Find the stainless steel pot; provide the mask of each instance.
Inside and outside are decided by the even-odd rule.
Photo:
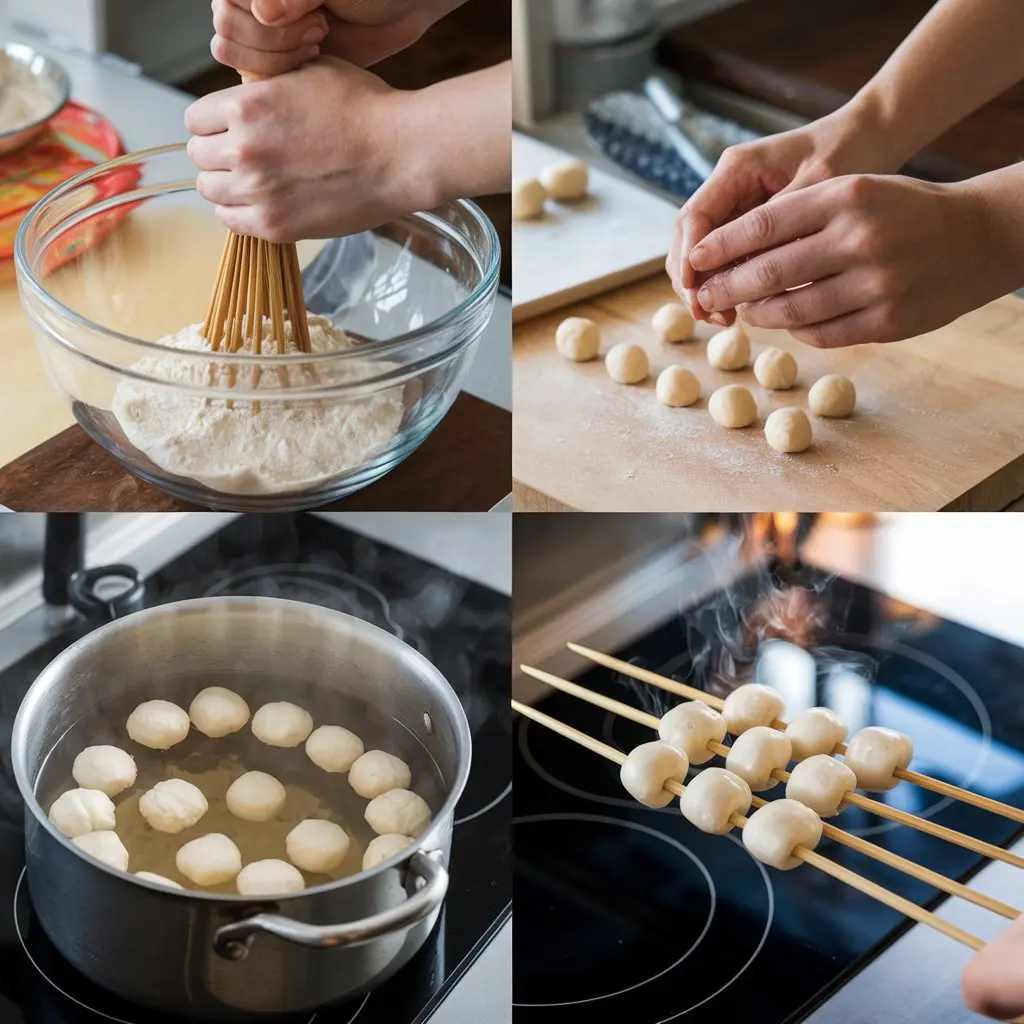
[[[38,920],[55,946],[78,970],[102,986],[135,1002],[172,1013],[244,1019],[305,1010],[362,994],[392,975],[420,949],[436,921],[445,895],[454,810],[469,775],[470,733],[463,708],[447,681],[423,656],[391,635],[352,616],[302,603],[262,598],[212,598],[159,606],[105,625],[68,648],[43,671],[30,688],[14,723],[11,759],[25,806],[27,879]],[[428,830],[396,860],[344,880],[271,901],[171,889],[150,884],[86,858],[53,827],[35,795],[43,763],[67,729],[116,694],[139,699],[188,693],[189,679],[251,674],[287,693],[311,681],[365,701],[412,732],[439,767],[447,793]],[[329,720],[329,708],[310,707],[315,719]]]
[[[656,10],[655,0],[555,0],[554,7],[555,41],[563,44],[584,45],[617,42],[648,31],[654,22]]]

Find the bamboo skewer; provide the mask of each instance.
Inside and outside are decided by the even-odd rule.
[[[573,642],[566,645],[572,651],[597,663],[631,677],[686,698],[700,700],[718,711],[724,706],[724,700],[698,689]],[[902,780],[947,797],[952,798],[1009,819],[1024,825],[1024,810],[994,799],[908,769],[896,769],[895,776]],[[771,726],[785,732],[788,724],[780,720],[774,720]],[[845,754],[846,746],[842,744],[835,749],[836,754]]]
[[[814,851],[799,847],[792,854],[810,865],[920,923],[924,924],[976,951],[983,949],[985,944],[981,939],[897,894]],[[513,699],[510,704],[515,711],[611,761],[621,765],[626,760],[626,754],[546,714]],[[664,787],[677,796],[681,796],[686,786],[670,780]],[[738,828],[743,829],[749,819],[737,813],[728,819]]]

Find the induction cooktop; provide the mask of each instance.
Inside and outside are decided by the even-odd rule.
[[[806,865],[786,873],[767,868],[749,856],[738,837],[701,834],[679,814],[677,801],[664,810],[648,810],[629,799],[620,786],[617,766],[523,717],[514,725],[514,881],[517,917],[514,939],[514,1018],[517,1024],[590,1024],[594,1019],[649,1024],[755,1021],[759,1024],[792,1024],[803,1019],[910,926],[900,914]],[[833,707],[853,731],[871,723],[898,728],[914,738],[916,770],[1024,807],[1024,649],[893,601],[852,582],[807,570],[785,573],[749,571],[734,586],[682,611],[614,655],[722,696],[744,681],[767,682],[783,691],[789,715],[820,703]],[[974,853],[850,807],[833,823],[950,877],[965,881],[986,863]],[[1021,830],[1014,822],[904,783],[881,798],[910,812],[1007,847]],[[650,731],[558,691],[534,706],[624,751],[653,737]],[[941,894],[916,880],[825,839],[818,851],[922,905],[937,906]],[[583,685],[659,715],[677,701],[672,696],[600,666],[576,676]]]
[[[439,667],[458,694],[466,710],[477,751],[508,749],[511,722],[507,699],[509,672],[509,598],[317,516],[274,514],[237,517],[145,580],[145,605],[213,595],[270,596],[310,602],[352,613],[400,636]],[[457,807],[451,861],[451,884],[443,912],[424,949],[401,972],[364,998],[285,1019],[296,1024],[419,1024],[426,1022],[510,917],[511,858],[508,824],[511,806],[511,773],[507,757],[475,756],[465,793]],[[22,829],[23,806],[12,773],[9,747],[12,721],[29,683],[54,656],[97,624],[81,617],[0,673],[0,1024],[99,1024],[102,1020],[135,1024],[170,1024],[177,1020],[128,1003],[96,987],[63,960],[35,922],[23,874]]]

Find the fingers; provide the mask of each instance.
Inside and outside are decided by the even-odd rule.
[[[229,121],[240,98],[240,90],[245,87],[238,86],[206,95],[194,102],[185,112],[185,127],[190,134],[204,136],[226,131],[229,126]]]
[[[227,66],[266,76],[281,74],[294,69],[318,56],[318,45],[326,37],[328,28],[325,16],[319,12],[306,14],[299,20],[281,27],[268,28],[258,22],[248,8],[235,0],[213,0],[215,34],[211,43],[211,52],[217,61]]]
[[[252,0],[252,13],[259,22],[266,26],[277,26],[286,24],[296,21],[310,12],[314,11],[321,6],[322,0]]]
[[[242,195],[238,185],[238,175],[224,170],[202,171],[196,178],[196,189],[200,196],[207,201],[217,206],[241,207],[246,205],[246,196]]]
[[[965,1003],[970,1010],[997,1020],[1008,1021],[1024,1015],[1024,975],[1019,968],[1024,959],[1024,924],[1017,922],[987,946],[970,961],[962,977],[962,986]]]
[[[824,323],[869,307],[870,303],[859,288],[854,274],[840,274],[767,299],[745,305],[742,310],[744,319],[752,325],[768,329],[794,330]]]
[[[852,312],[824,322],[805,327],[790,330],[792,336],[803,343],[816,348],[837,348],[855,345],[897,340],[896,336],[888,336],[882,315],[878,309],[868,309]]]
[[[190,138],[186,148],[188,156],[199,171],[225,171],[233,169],[235,162],[230,148],[231,144],[226,131],[217,134],[207,135],[194,135]]]

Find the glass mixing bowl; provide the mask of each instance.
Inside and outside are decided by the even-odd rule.
[[[195,171],[181,144],[128,155],[79,175],[41,200],[26,217],[16,238],[15,257],[20,296],[51,379],[84,430],[134,474],[179,497],[215,509],[274,510],[309,508],[340,498],[377,480],[414,451],[438,424],[456,397],[495,304],[501,250],[492,224],[472,202],[461,201],[403,218],[354,238],[298,245],[308,308],[346,331],[353,344],[317,353],[274,356],[172,348],[159,341],[205,318],[226,234],[194,188]]]

